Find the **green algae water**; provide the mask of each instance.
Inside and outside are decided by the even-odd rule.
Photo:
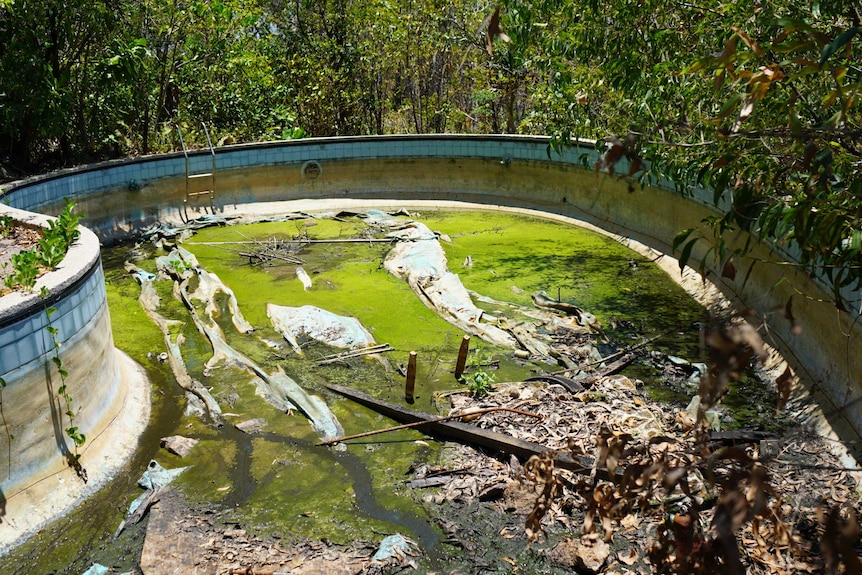
[[[188,319],[188,311],[172,296],[172,281],[156,281],[163,316],[183,322],[183,356],[191,374],[209,388],[225,413],[226,425],[219,429],[183,412],[186,401],[167,365],[156,358],[165,349],[162,335],[136,301],[141,288],[122,268],[126,259],[155,274],[154,258],[167,252],[145,244],[117,246],[103,253],[115,343],[145,367],[153,378],[153,420],[125,480],[83,508],[101,508],[97,523],[59,523],[46,531],[65,541],[91,541],[71,564],[78,573],[97,561],[122,569],[134,566],[142,529],[130,529],[116,544],[109,541],[128,504],[139,493],[133,485],[151,457],[167,468],[191,466],[175,483],[193,505],[216,504],[232,508],[235,522],[263,535],[288,533],[339,542],[400,532],[420,542],[430,557],[440,557],[441,536],[404,482],[410,469],[436,461],[440,446],[416,431],[401,431],[354,442],[344,452],[317,445],[319,439],[301,413],[283,413],[256,395],[249,372],[231,367],[204,368],[213,350]],[[183,244],[209,272],[215,273],[236,295],[244,317],[256,328],[254,334],[240,334],[223,321],[227,343],[269,372],[281,368],[308,391],[324,398],[348,434],[389,427],[393,422],[329,392],[324,385],[332,383],[353,387],[404,406],[403,377],[371,357],[324,365],[315,362],[339,350],[305,341],[301,357],[286,346],[275,349],[264,342],[283,341],[266,316],[267,303],[289,306],[312,305],[360,320],[376,341],[393,347],[386,357],[393,368],[406,363],[410,352],[417,351],[419,367],[414,408],[435,413],[434,392],[464,388],[452,375],[462,333],[423,304],[406,284],[382,268],[390,243],[353,240],[370,237],[362,219],[348,217],[273,222],[202,229]],[[496,300],[530,307],[530,293],[541,291],[593,313],[605,327],[604,355],[647,338],[665,334],[653,347],[678,356],[699,361],[698,324],[706,320],[706,312],[651,262],[608,237],[563,223],[506,212],[472,211],[433,211],[411,216],[441,234],[449,266],[469,290]],[[299,237],[312,241],[298,254],[313,284],[307,290],[296,276],[296,264],[274,259],[263,265],[253,265],[249,252],[264,243]],[[512,352],[474,341],[475,357],[499,360],[496,381],[518,381],[555,366],[510,360]],[[20,573],[66,569],[72,552],[37,554],[29,542],[16,557],[42,557],[34,563],[23,559]],[[189,456],[181,458],[158,448],[158,437],[182,435],[200,440]],[[244,434],[233,425],[258,417],[265,421],[259,433]],[[649,366],[634,367],[633,377],[650,377]]]
[[[326,391],[324,384],[335,383],[360,389],[390,401],[404,404],[403,379],[372,359],[353,359],[349,365],[316,366],[314,361],[334,351],[325,345],[309,343],[301,358],[286,348],[274,351],[260,344],[258,338],[281,340],[266,316],[267,303],[288,306],[312,305],[360,320],[378,342],[394,347],[387,355],[392,364],[405,364],[411,351],[418,352],[416,407],[433,413],[432,393],[460,387],[452,373],[462,333],[427,308],[404,282],[391,275],[381,266],[391,246],[387,242],[322,242],[334,240],[352,240],[366,236],[366,226],[359,218],[305,220],[207,228],[183,244],[204,267],[233,289],[245,317],[256,329],[254,337],[238,334],[224,322],[229,343],[268,371],[280,366],[309,391],[324,396],[348,434],[389,426],[384,418]],[[196,420],[187,423],[202,442],[183,463],[196,469],[179,480],[193,499],[237,504],[249,523],[273,525],[294,533],[342,542],[372,532],[405,531],[405,524],[387,524],[387,517],[400,516],[413,536],[432,546],[437,542],[401,484],[407,470],[435,457],[434,444],[417,446],[418,431],[383,436],[349,447],[346,455],[315,446],[317,438],[302,416],[279,414],[254,394],[247,377],[221,368],[202,378],[220,401],[233,398],[225,410],[235,414],[234,422],[263,416],[267,422],[265,433],[243,441],[242,433],[231,439]],[[544,290],[591,311],[606,325],[623,318],[643,337],[675,329],[688,332],[705,312],[655,266],[609,238],[577,227],[500,212],[432,212],[412,216],[441,234],[450,269],[459,274],[466,288],[491,298],[528,306],[533,291]],[[296,276],[296,265],[271,259],[266,266],[250,265],[253,247],[299,236],[310,242],[299,254],[312,283],[308,290]],[[510,351],[479,344],[483,356],[501,360],[500,380],[522,380],[544,366],[509,362]],[[208,351],[201,337],[188,328],[186,335],[195,350]],[[206,355],[187,359],[191,369],[206,362]],[[373,492],[363,489],[369,481]]]

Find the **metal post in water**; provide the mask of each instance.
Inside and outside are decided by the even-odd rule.
[[[414,403],[414,396],[416,372],[417,356],[417,352],[411,350],[409,356],[405,388],[405,398],[407,402],[411,404]]]
[[[464,371],[466,365],[466,361],[469,349],[470,335],[464,335],[460,347],[457,361],[455,369],[455,375],[456,379],[460,379]]]

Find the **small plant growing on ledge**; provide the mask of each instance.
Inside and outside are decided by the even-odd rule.
[[[21,289],[27,292],[32,291],[39,276],[57,267],[63,259],[72,243],[79,237],[80,233],[78,227],[80,216],[72,213],[76,204],[68,201],[63,212],[44,229],[42,236],[35,248],[31,250],[26,250],[13,255],[11,259],[12,267],[11,271],[4,280],[5,286],[10,289]],[[3,216],[0,220],[0,234],[7,235],[13,224],[11,216]]]
[[[0,237],[7,237],[11,233],[13,222],[13,218],[7,214],[0,217]]]
[[[3,282],[7,288],[32,292],[39,276],[56,268],[62,261],[72,244],[80,235],[78,228],[80,216],[73,214],[75,204],[67,201],[64,211],[43,230],[37,244],[34,248],[16,253],[11,257],[12,269]],[[54,307],[49,307],[47,300],[51,294],[48,288],[43,286],[38,294],[42,299],[47,321],[46,329],[53,343],[53,354],[51,358],[61,382],[57,390],[57,398],[65,407],[64,413],[70,422],[64,433],[73,441],[72,451],[66,451],[68,462],[82,480],[87,483],[87,473],[81,464],[79,448],[86,442],[86,438],[75,424],[76,415],[73,409],[73,398],[67,386],[68,373],[60,355],[61,342],[58,328],[52,323],[52,315],[58,310]],[[0,236],[6,237],[12,230],[15,224],[10,216],[2,216],[0,220]],[[11,437],[7,427],[6,432],[10,442],[9,460],[11,469]],[[5,416],[0,402],[0,414],[6,427]],[[0,378],[0,390],[7,384]]]
[[[466,384],[471,395],[478,398],[488,395],[492,390],[497,377],[489,370],[494,367],[495,362],[491,361],[490,356],[486,354],[480,356],[480,352],[477,349],[472,351],[476,359],[472,362],[469,375],[462,376],[462,383]]]

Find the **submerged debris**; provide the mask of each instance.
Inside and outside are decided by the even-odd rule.
[[[307,337],[337,348],[348,349],[372,347],[376,344],[370,333],[356,318],[338,315],[315,306],[307,305],[296,307],[290,307],[267,303],[267,314],[276,330],[285,338],[297,354],[302,355],[302,349],[299,342],[300,338]]]
[[[176,435],[165,437],[160,439],[160,446],[169,452],[180,457],[186,457],[199,442],[199,440],[197,439]]]
[[[406,281],[423,303],[448,322],[469,334],[475,335],[487,342],[503,348],[526,351],[526,355],[545,360],[556,359],[569,368],[577,363],[552,347],[552,338],[545,334],[567,331],[580,335],[593,328],[601,330],[595,316],[571,304],[549,308],[568,314],[578,312],[571,321],[554,314],[485,298],[466,289],[458,276],[449,270],[446,256],[437,235],[423,223],[395,218],[382,212],[371,210],[366,215],[365,222],[370,225],[390,230],[389,237],[399,240],[386,256],[384,266],[389,273]],[[524,321],[503,317],[493,317],[475,304],[474,299],[504,306],[533,321]]]
[[[138,481],[138,485],[146,490],[130,504],[127,516],[121,523],[112,538],[116,539],[126,527],[140,522],[151,506],[158,501],[159,494],[177,477],[189,468],[185,467],[168,470],[152,459],[147,468]]]
[[[385,537],[381,542],[377,552],[371,557],[374,561],[387,562],[393,559],[399,559],[411,554],[416,546],[415,542],[400,534],[396,534]]]
[[[91,567],[86,570],[82,575],[108,575],[112,574],[117,575],[137,575],[137,571],[132,571],[121,573],[117,573],[112,569],[108,567],[98,563],[94,563]]]
[[[306,271],[300,266],[298,266],[295,271],[297,277],[303,285],[304,289],[308,290],[312,288],[312,281],[310,277]]]
[[[267,423],[266,419],[262,418],[253,418],[255,419],[248,420],[235,424],[236,428],[244,433],[251,434],[260,432],[264,428]]]
[[[288,412],[295,408],[308,418],[316,432],[325,440],[343,435],[343,429],[335,416],[321,398],[307,393],[279,367],[274,373],[267,373],[250,359],[227,344],[224,334],[216,319],[222,313],[215,302],[216,294],[221,293],[228,296],[228,309],[234,326],[240,333],[247,334],[254,329],[242,316],[232,290],[222,283],[215,274],[209,273],[200,266],[193,254],[180,248],[156,260],[161,272],[175,279],[175,293],[185,304],[191,318],[200,333],[207,338],[213,348],[213,355],[206,365],[209,370],[221,362],[252,372],[260,396],[280,410]],[[165,319],[156,312],[159,300],[151,281],[130,264],[127,268],[142,285],[141,303],[163,332],[177,380],[183,388],[192,392],[205,403],[210,416],[217,425],[222,425],[221,409],[206,389],[188,374],[179,349],[183,342],[182,333],[173,338],[170,330],[182,323]],[[197,289],[190,291],[191,278],[198,278]],[[199,313],[195,301],[201,302],[204,306],[203,313]]]
[[[160,305],[160,299],[153,284],[156,276],[138,268],[132,264],[126,263],[126,269],[141,286],[141,293],[138,300],[145,312],[162,332],[165,344],[169,351],[158,354],[160,362],[163,354],[169,362],[175,378],[179,386],[199,401],[211,422],[218,427],[223,425],[221,409],[206,387],[190,375],[182,355],[181,348],[185,340],[184,336],[176,331],[184,324],[182,322],[167,319],[158,312]]]
[[[281,239],[273,237],[266,241],[251,241],[246,243],[253,244],[256,250],[252,251],[244,250],[238,252],[238,255],[248,258],[249,263],[255,265],[270,265],[275,261],[302,265],[306,262],[296,254],[300,254],[306,243],[301,240],[291,240]],[[297,267],[297,277],[302,278],[300,274],[305,274],[304,270],[300,271],[303,268]]]
[[[580,325],[585,326],[598,325],[598,320],[594,315],[573,304],[557,301],[552,299],[542,290],[532,294],[531,298],[534,304],[540,308],[559,311],[567,315],[575,317]]]

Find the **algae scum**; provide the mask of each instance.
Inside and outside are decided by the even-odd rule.
[[[142,286],[123,267],[131,261],[142,273],[158,274],[156,259],[172,247],[147,243],[119,246],[103,252],[115,344],[145,366],[154,382],[153,421],[129,476],[136,479],[151,456],[166,468],[191,466],[175,483],[192,505],[230,507],[235,523],[264,535],[296,535],[341,542],[362,538],[376,540],[398,531],[416,540],[432,558],[453,560],[458,550],[449,548],[404,481],[411,468],[436,462],[440,446],[416,431],[402,431],[351,442],[345,449],[318,446],[321,437],[298,410],[283,410],[258,394],[254,373],[233,361],[212,365],[213,348],[189,316],[189,308],[175,296],[174,280],[153,278],[152,285],[160,299],[159,313],[171,323],[169,337],[179,345],[189,376],[203,384],[221,410],[222,427],[214,425],[212,417],[187,410],[188,396],[178,387],[165,354],[165,337],[138,301]],[[398,371],[413,350],[419,355],[414,408],[436,414],[435,392],[464,388],[452,375],[463,332],[425,305],[407,283],[385,270],[384,261],[394,245],[364,219],[344,213],[339,217],[319,217],[205,228],[181,244],[208,273],[215,274],[235,295],[239,309],[254,331],[246,334],[231,325],[230,298],[223,293],[214,298],[213,324],[224,334],[225,343],[265,374],[285,373],[308,393],[323,398],[347,435],[393,426],[393,422],[326,390],[325,384],[347,385],[395,403],[404,404],[404,378]],[[652,348],[699,362],[698,325],[707,319],[706,312],[650,261],[607,237],[569,225],[511,213],[468,211],[413,214],[409,217],[438,233],[450,268],[469,291],[485,296],[480,304],[491,315],[510,305],[532,307],[531,294],[542,291],[594,314],[604,327],[604,340],[595,339],[600,356],[659,335]],[[46,531],[58,540],[79,539],[77,560],[60,559],[45,550],[36,561],[43,571],[75,565],[80,572],[96,561],[120,567],[132,566],[143,527],[132,528],[113,544],[107,540],[122,518],[127,501],[138,495],[131,479],[111,491],[115,500],[97,499],[99,526],[73,521]],[[267,306],[310,306],[358,319],[377,343],[392,347],[384,354],[329,362],[325,359],[344,351],[302,336],[296,342],[301,354],[291,347],[267,315]],[[520,381],[540,372],[561,369],[549,361],[516,361],[512,351],[473,338],[470,364],[489,363],[496,381]],[[157,447],[159,436],[180,435],[200,441],[183,459]],[[304,240],[301,251],[262,255],[297,238]],[[645,364],[635,367],[631,377],[658,376],[657,370]],[[38,555],[29,543],[16,557],[25,563]],[[245,434],[235,426],[258,418],[255,431]],[[202,303],[191,303],[194,312],[203,312]]]

